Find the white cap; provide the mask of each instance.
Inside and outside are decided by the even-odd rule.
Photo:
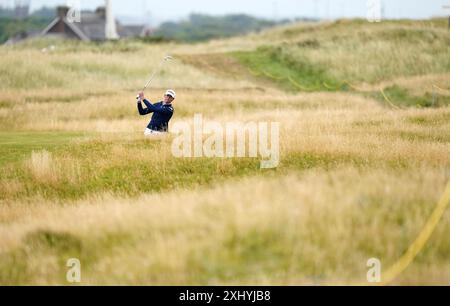
[[[166,91],[165,95],[168,95],[174,98],[174,99],[176,98],[176,94],[174,90],[169,89],[169,90]]]

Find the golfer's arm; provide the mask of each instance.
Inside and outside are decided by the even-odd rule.
[[[138,109],[140,115],[146,115],[152,113],[153,111],[152,109],[153,105],[152,105],[146,100],[143,101],[147,108],[145,110],[143,107],[141,101],[138,101],[137,105]]]
[[[146,114],[155,112],[167,115],[169,115],[173,113],[173,110],[168,109],[161,107],[157,107],[150,103],[148,100],[144,99],[143,101],[147,108],[145,111],[146,111]]]
[[[152,112],[164,114],[168,115],[169,114],[173,112],[169,110],[162,107],[158,107],[150,103],[148,100],[144,99],[143,101],[146,106],[149,113],[154,113]]]
[[[155,108],[148,100],[144,99],[143,101],[147,108],[150,112],[154,112],[155,110]]]
[[[153,112],[162,114],[169,115],[173,113],[173,109],[171,109],[164,107],[160,106],[160,107],[155,106],[151,104],[147,102],[146,104],[149,109]],[[144,102],[145,104],[145,99]]]

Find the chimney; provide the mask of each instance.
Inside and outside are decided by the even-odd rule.
[[[66,18],[69,11],[69,7],[65,6],[58,6],[57,9],[57,16],[60,18]]]
[[[60,33],[64,33],[65,31],[65,23],[62,21],[67,18],[67,15],[69,11],[69,7],[65,6],[58,6],[56,9],[57,13],[57,17],[60,19],[52,31],[53,32]]]
[[[105,33],[106,39],[111,40],[119,39],[119,35],[117,33],[116,25],[116,21],[113,14],[112,8],[112,4],[111,0],[106,0],[106,18]]]
[[[105,7],[98,7],[96,10],[96,12],[97,16],[101,17],[103,19],[107,18],[106,17],[106,11]]]

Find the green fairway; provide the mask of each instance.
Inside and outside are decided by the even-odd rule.
[[[67,144],[76,139],[81,139],[87,133],[65,132],[0,132],[0,167],[8,163],[19,161],[30,154],[33,151],[46,150],[51,151]]]

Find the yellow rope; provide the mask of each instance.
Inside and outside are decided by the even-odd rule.
[[[257,77],[262,75],[261,74],[261,73],[253,71],[252,69],[248,68],[248,71],[253,75]]]
[[[445,191],[437,205],[431,216],[418,236],[408,249],[406,253],[383,274],[383,279],[380,285],[388,285],[398,277],[413,261],[426,244],[440,221],[450,201],[450,182],[448,182]],[[310,91],[311,89],[303,87],[290,76],[287,79],[296,87],[305,91]],[[389,99],[381,87],[380,91],[385,99],[389,104],[392,107],[396,109],[401,109],[397,106]],[[265,75],[273,79],[280,80],[285,79],[282,77],[275,77],[264,71]],[[361,90],[347,81],[343,82],[357,90]],[[324,82],[322,83],[326,88],[334,90],[335,89]],[[441,88],[436,85],[432,86],[444,92],[449,92],[449,91]],[[255,75],[251,70],[249,71]]]
[[[315,89],[313,88],[308,88],[304,87],[294,80],[293,80],[291,76],[289,76],[288,79],[291,83],[292,84],[299,89],[303,91],[311,91]]]
[[[380,91],[382,94],[384,98],[392,107],[396,109],[400,109],[400,108],[392,103],[392,102],[387,96],[382,88],[381,87]]]
[[[256,72],[249,68],[248,69],[248,70],[252,75],[257,76],[257,77],[262,75],[263,74],[268,77],[275,80],[280,81],[286,79],[286,77],[278,77],[274,76],[266,71],[264,71],[261,73]],[[297,88],[303,91],[311,91],[315,89],[313,88],[308,88],[301,85],[294,80],[293,80],[291,76],[288,76],[287,78],[290,82],[293,85]]]
[[[276,80],[282,80],[286,78],[283,77],[276,77],[272,75],[265,71],[262,72],[268,77]]]
[[[326,88],[331,90],[335,90],[339,89],[339,87],[335,88],[332,87],[325,82],[323,82],[323,84]]]
[[[347,81],[344,81],[344,84],[346,84],[350,86],[352,88],[358,91],[364,91],[364,90],[359,88]]]
[[[450,90],[447,90],[440,87],[434,84],[433,83],[433,87],[437,89],[442,91],[443,92],[447,93],[448,95],[450,92]]]
[[[394,264],[386,271],[388,272],[383,273],[381,285],[388,285],[393,281],[410,265],[417,255],[423,248],[431,236],[441,219],[444,213],[447,208],[450,201],[450,182],[448,182],[445,190],[443,194],[431,216],[418,236],[408,249],[406,253]]]

